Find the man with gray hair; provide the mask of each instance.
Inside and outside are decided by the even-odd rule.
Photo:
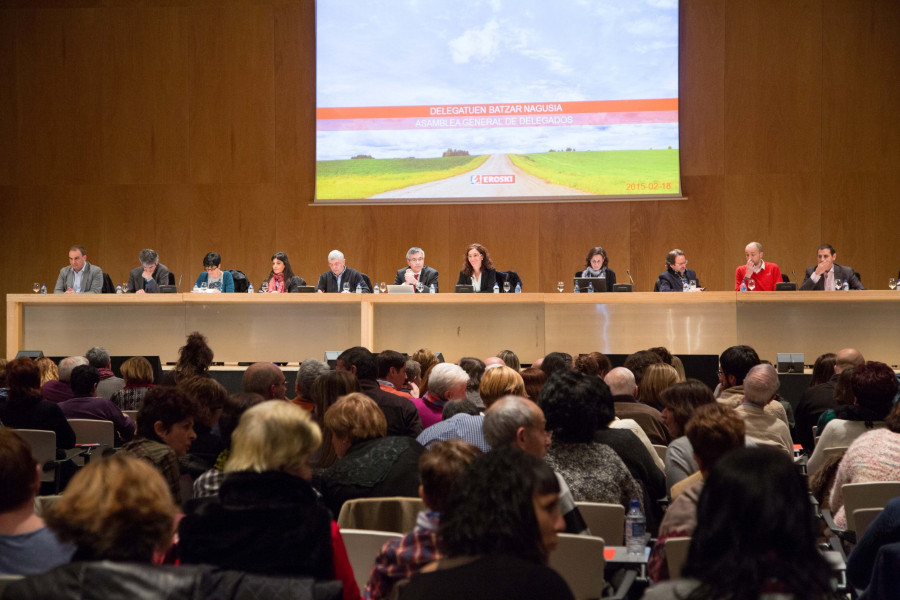
[[[432,368],[428,384],[428,390],[422,398],[413,398],[412,401],[418,410],[423,426],[427,428],[441,420],[444,406],[450,400],[466,397],[466,388],[469,381],[469,374],[458,365],[451,363],[439,363]]]
[[[746,437],[753,439],[758,444],[783,449],[789,456],[793,456],[793,443],[788,426],[778,418],[764,411],[764,407],[775,398],[780,384],[775,368],[769,364],[760,364],[751,368],[743,380],[744,394],[741,404],[734,410],[743,418],[746,429]]]
[[[346,266],[346,261],[343,253],[338,250],[332,250],[328,256],[329,270],[320,275],[316,288],[317,293],[338,293],[344,291],[352,293],[356,291],[358,284],[364,293],[371,293],[371,290],[362,273]]]
[[[310,391],[313,384],[319,376],[331,370],[327,363],[313,358],[309,358],[301,362],[296,376],[295,387],[296,396],[290,401],[302,407],[312,414],[314,412],[315,406],[310,397]]]
[[[88,364],[88,360],[83,356],[73,356],[62,359],[58,366],[58,370],[59,380],[51,380],[46,382],[41,388],[42,398],[47,401],[55,403],[59,403],[75,397],[70,384],[71,374],[75,367]]]
[[[402,268],[398,270],[395,278],[394,285],[412,285],[418,294],[421,283],[421,291],[428,292],[431,285],[434,285],[434,292],[438,293],[438,280],[439,276],[438,271],[425,265],[425,251],[418,247],[411,247],[406,254],[407,268]]]
[[[543,460],[551,443],[550,433],[546,429],[546,421],[543,412],[539,406],[530,400],[516,396],[509,395],[496,400],[486,412],[483,425],[483,434],[486,442],[494,449],[508,447],[514,447]],[[555,473],[560,486],[559,509],[566,523],[566,533],[590,535],[588,528],[576,506],[570,489],[559,473]]]
[[[115,376],[111,368],[111,359],[107,350],[102,347],[93,347],[86,352],[85,356],[89,365],[95,368],[99,371],[100,379],[96,392],[96,396],[108,399],[114,394],[125,386],[124,380]]]
[[[159,293],[159,286],[169,285],[169,272],[166,266],[159,263],[158,253],[151,249],[145,249],[140,252],[139,257],[141,265],[130,271],[127,292],[140,294],[147,293]]]

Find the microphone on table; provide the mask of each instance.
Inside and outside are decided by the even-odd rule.
[[[180,288],[180,285],[182,281],[183,276],[183,272],[179,277],[178,283],[176,287],[177,289]]]
[[[632,285],[634,288],[634,281],[631,275],[630,270],[626,269],[626,272],[628,275]]]
[[[794,281],[796,282],[797,279],[795,273],[793,269],[792,268],[791,272],[793,280]]]

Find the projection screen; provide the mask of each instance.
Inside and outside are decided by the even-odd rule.
[[[681,198],[679,158],[678,88],[678,1],[674,0],[468,0],[459,3],[443,0],[316,0],[316,204],[374,204],[471,202],[586,201]]]

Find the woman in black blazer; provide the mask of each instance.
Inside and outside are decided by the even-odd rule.
[[[306,282],[302,277],[295,275],[292,269],[287,255],[283,252],[276,252],[272,257],[272,269],[263,284],[267,286],[267,293],[294,293],[298,291],[300,286],[305,286]]]
[[[606,277],[607,290],[611,290],[612,286],[616,284],[616,276],[615,272],[608,268],[608,261],[606,252],[602,247],[598,246],[589,250],[585,260],[585,269],[576,273],[574,277]]]
[[[492,293],[494,284],[497,283],[497,274],[487,249],[479,243],[473,243],[466,249],[466,258],[463,269],[459,274],[457,285],[473,285],[477,293]]]

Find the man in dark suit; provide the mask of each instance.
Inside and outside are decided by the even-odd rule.
[[[328,256],[329,270],[320,275],[316,287],[316,293],[340,293],[347,285],[347,290],[351,293],[356,292],[358,284],[363,293],[372,293],[370,286],[361,272],[346,266],[346,261],[343,253],[338,250],[332,250]]]
[[[159,263],[158,253],[151,249],[145,249],[140,252],[139,259],[142,265],[131,270],[129,274],[129,280],[127,288],[127,292],[140,294],[147,293],[159,293],[159,286],[168,285],[169,281],[169,272],[166,266]]]
[[[684,291],[684,282],[696,281],[696,287],[691,291],[701,291],[695,271],[686,268],[688,263],[683,251],[679,249],[675,249],[667,254],[666,261],[666,271],[658,276],[658,291],[663,292],[680,292]]]
[[[418,293],[417,283],[422,283],[423,287],[423,292],[427,293],[431,284],[435,285],[434,286],[436,294],[438,291],[438,272],[434,269],[425,265],[425,253],[420,247],[412,247],[407,251],[406,258],[408,267],[399,269],[394,280],[394,285],[411,285]]]
[[[865,363],[863,356],[858,350],[851,348],[844,348],[837,353],[834,368],[834,375],[827,381],[807,389],[803,393],[802,397],[795,410],[795,420],[797,437],[803,448],[811,454],[814,446],[812,427],[816,425],[821,414],[827,410],[836,408],[837,404],[834,398],[834,390],[838,376],[845,370],[859,366]]]
[[[835,264],[836,254],[834,247],[828,244],[823,244],[818,249],[817,256],[818,264],[807,269],[800,290],[806,290],[831,291],[835,290],[835,281],[847,282],[849,289],[860,290],[865,290],[852,268]]]

